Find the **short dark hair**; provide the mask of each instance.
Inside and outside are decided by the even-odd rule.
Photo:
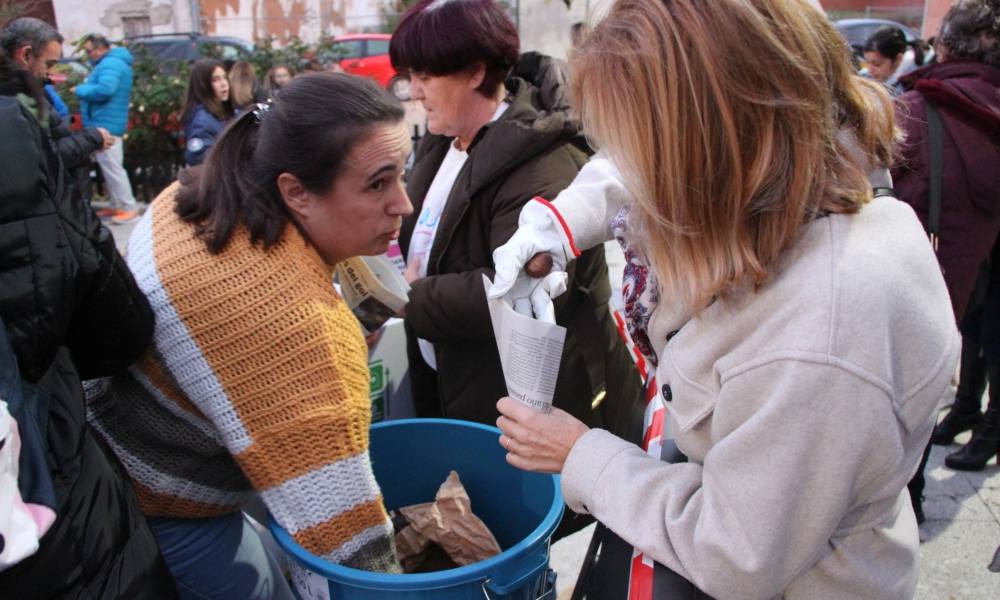
[[[182,220],[195,225],[197,235],[205,242],[209,252],[218,253],[225,247],[238,224],[247,226],[252,243],[261,243],[266,249],[279,241],[289,222],[295,223],[285,205],[277,185],[280,173],[291,173],[311,192],[322,194],[330,190],[344,168],[345,160],[356,144],[377,125],[402,122],[404,108],[389,92],[369,79],[351,75],[323,72],[297,77],[282,89],[268,110],[249,110],[226,128],[211,148],[204,164],[183,172],[175,210]]]
[[[948,59],[964,59],[977,61],[1000,69],[1000,3],[996,0],[958,0],[948,11],[942,20],[938,41],[947,51]]]
[[[519,58],[520,48],[516,27],[500,6],[493,0],[421,0],[406,11],[392,37],[389,52],[393,67],[399,72],[421,72],[436,76],[448,75],[464,71],[482,63],[485,67],[485,77],[477,91],[487,97],[494,96]]]
[[[893,61],[899,55],[905,53],[908,47],[912,47],[914,51],[914,63],[919,66],[923,64],[924,55],[922,44],[918,41],[908,41],[903,31],[898,26],[886,25],[879,28],[867,39],[863,48],[863,52],[877,52]]]
[[[84,43],[88,42],[92,44],[95,49],[100,48],[110,48],[110,43],[106,37],[100,34],[92,33],[87,35],[84,39]]]
[[[13,56],[17,49],[28,44],[35,53],[40,51],[48,44],[55,41],[63,44],[64,38],[53,26],[39,19],[31,17],[20,17],[10,22],[5,26],[0,34],[0,45],[9,56]]]

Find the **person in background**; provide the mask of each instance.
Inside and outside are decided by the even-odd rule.
[[[394,69],[409,74],[412,97],[427,109],[427,134],[416,151],[414,166],[408,177],[408,192],[417,210],[404,223],[400,245],[407,257],[407,277],[412,286],[405,312],[411,382],[417,415],[493,423],[497,417],[494,398],[507,392],[483,286],[483,275],[494,278],[492,253],[516,231],[518,215],[526,205],[542,207],[533,197],[552,198],[572,180],[591,151],[567,106],[563,64],[533,52],[520,57],[517,30],[493,0],[421,1],[413,5],[403,16],[389,47]],[[568,329],[553,402],[592,426],[616,426],[622,410],[640,403],[642,384],[609,310],[611,292],[603,246],[581,253],[569,268],[568,292],[554,305],[554,320]],[[556,536],[569,532],[571,516]]]
[[[616,235],[626,250],[626,278],[636,283],[625,302],[633,337],[646,337],[666,419],[645,449],[583,424],[558,409],[544,415],[508,398],[499,400],[501,443],[515,467],[560,474],[563,495],[573,510],[591,514],[642,555],[617,568],[633,575],[613,596],[670,597],[660,587],[680,577],[714,598],[913,598],[917,585],[919,530],[904,486],[916,469],[957,363],[960,343],[940,269],[919,220],[910,207],[890,196],[873,196],[870,167],[889,163],[894,133],[891,99],[882,86],[855,74],[844,41],[825,15],[804,0],[618,1],[573,56],[573,93],[586,132],[606,156],[587,163],[576,182],[538,216],[522,213],[519,230],[495,255],[500,283],[490,297],[513,291],[523,264],[540,251],[564,265],[570,248],[588,248]],[[673,447],[687,457],[676,463]]]
[[[388,92],[365,78],[324,73],[298,77],[287,85],[272,105],[260,105],[237,119],[219,137],[203,165],[183,171],[184,178],[161,193],[132,233],[127,261],[157,314],[153,348],[126,372],[99,382],[88,392],[89,419],[124,462],[183,598],[289,598],[285,579],[240,511],[243,506],[259,497],[279,524],[305,549],[322,559],[364,570],[399,572],[390,523],[368,456],[368,434],[371,418],[367,351],[360,324],[332,284],[334,264],[352,256],[384,254],[412,209],[402,185],[403,165],[411,149],[401,106]]]
[[[306,74],[323,72],[327,70],[323,64],[323,63],[316,59],[309,59],[303,67],[301,73]]]
[[[103,174],[111,204],[110,208],[97,211],[100,217],[110,217],[111,223],[116,224],[131,222],[140,216],[128,175],[123,164],[123,136],[126,132],[133,77],[131,53],[124,47],[111,48],[107,39],[97,33],[85,37],[83,48],[94,67],[86,81],[70,90],[79,98],[84,127],[104,127],[113,137],[111,146],[95,155]]]
[[[273,98],[276,92],[286,85],[294,77],[294,73],[291,68],[283,64],[279,64],[273,66],[267,73],[265,88],[269,98]]]
[[[22,17],[9,22],[0,33],[0,46],[17,67],[30,72],[41,86],[47,79],[49,70],[57,63],[62,53],[63,36],[48,23],[32,17]],[[109,149],[115,140],[104,127],[89,127],[77,132],[71,131],[69,123],[54,105],[49,95],[49,100],[42,100],[48,106],[41,124],[47,130],[66,169],[71,172],[90,163],[90,156],[95,152]],[[22,94],[17,97],[24,102],[27,108],[38,116],[40,107],[30,95]],[[52,86],[46,85],[46,90]]]
[[[252,104],[267,101],[267,95],[261,87],[253,67],[248,61],[236,61],[230,69],[228,74],[230,102],[235,113],[239,114],[250,108]]]
[[[185,161],[189,167],[201,164],[228,120],[232,118],[234,114],[229,82],[223,63],[214,59],[200,59],[193,65],[185,96],[181,120],[184,126],[186,142],[185,151]]]
[[[14,385],[21,385],[25,400],[39,425],[55,498],[55,517],[34,553],[0,572],[0,596],[13,599],[141,598],[145,599],[176,598],[173,582],[120,463],[87,423],[82,380],[110,375],[128,366],[147,349],[153,335],[154,317],[148,302],[115,247],[114,239],[89,207],[71,198],[63,165],[46,132],[45,107],[34,112],[15,96],[29,96],[37,108],[45,106],[37,75],[22,68],[0,52],[0,210],[0,317],[17,360]]]
[[[963,346],[959,385],[952,407],[936,429],[932,441],[937,444],[950,444],[957,434],[974,427],[973,437],[967,446],[945,458],[947,467],[979,471],[1000,449],[1000,404],[992,389],[1000,387],[996,342],[996,303],[971,305],[977,281],[985,275],[987,286],[994,285],[996,266],[991,265],[1000,233],[1000,204],[996,200],[1000,181],[1000,83],[1000,0],[959,0],[945,14],[936,39],[937,63],[913,72],[900,81],[907,91],[900,97],[898,114],[904,138],[898,149],[900,158],[891,172],[899,198],[911,205],[927,228],[929,219],[931,165],[927,105],[935,108],[941,123],[941,206],[936,251],[951,298],[953,317],[963,331]],[[924,486],[923,463],[910,486],[915,504],[920,502]],[[990,376],[990,402],[985,415],[981,412],[983,389]]]
[[[908,41],[904,33],[900,28],[892,26],[883,26],[874,32],[864,44],[863,53],[869,76],[885,84],[895,94],[902,93],[902,87],[898,79],[924,64],[925,56],[923,44],[920,40]]]

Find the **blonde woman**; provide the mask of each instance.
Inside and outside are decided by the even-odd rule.
[[[627,325],[652,365],[668,421],[663,434],[652,427],[645,450],[600,430],[592,430],[563,412],[537,413],[506,397],[499,402],[502,443],[513,466],[562,474],[562,490],[571,509],[591,514],[643,556],[632,563],[631,591],[639,597],[660,597],[661,583],[678,576],[716,598],[910,598],[916,589],[918,530],[904,485],[917,467],[957,360],[959,343],[946,289],[930,245],[912,209],[889,196],[874,197],[866,167],[886,162],[892,131],[887,94],[853,75],[845,45],[824,15],[802,0],[620,0],[574,55],[573,86],[585,129],[607,156],[585,166],[574,184],[549,206],[529,204],[511,241],[496,252],[498,285],[492,295],[507,294],[525,261],[543,251],[562,269],[575,252],[617,236],[625,248]],[[669,463],[661,459],[674,442],[689,462]]]
[[[233,107],[238,113],[246,111],[252,104],[267,101],[267,95],[259,83],[253,66],[247,61],[236,61],[229,70],[228,76],[231,89],[231,99]]]

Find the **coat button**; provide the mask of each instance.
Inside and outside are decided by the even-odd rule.
[[[672,401],[672,391],[670,385],[664,384],[661,389],[661,393],[663,398],[666,403]]]

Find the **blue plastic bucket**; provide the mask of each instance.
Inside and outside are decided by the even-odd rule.
[[[373,573],[329,563],[303,550],[270,516],[267,523],[274,537],[290,558],[294,582],[301,597],[310,599],[361,600],[388,598],[395,600],[534,600],[544,597],[555,598],[554,576],[548,569],[550,539],[561,518],[564,509],[557,476],[524,472],[507,464],[504,450],[498,443],[499,429],[469,422],[440,419],[410,419],[374,424],[371,429],[371,459],[388,509],[431,501],[451,470],[457,471],[469,494],[474,512],[487,524],[503,550],[500,555],[466,566],[432,573],[410,574]]]

